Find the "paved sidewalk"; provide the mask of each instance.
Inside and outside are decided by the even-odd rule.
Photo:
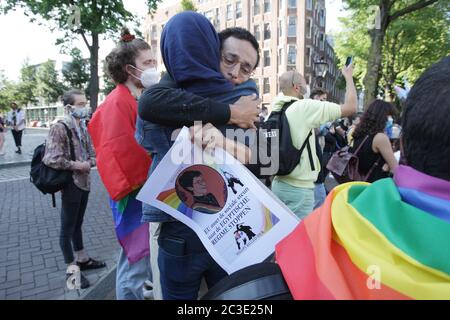
[[[77,292],[68,290],[65,285],[65,266],[59,245],[60,214],[60,195],[57,193],[57,208],[53,208],[51,202],[51,196],[41,194],[28,180],[29,165],[12,168],[0,168],[0,299],[79,299]],[[119,246],[115,235],[111,213],[108,203],[108,197],[96,170],[92,170],[92,186],[87,210],[83,226],[84,244],[89,254],[95,258],[106,260],[108,267],[104,269],[90,271],[86,274],[91,284],[91,288],[108,274],[115,265],[119,250]],[[9,179],[8,171],[16,174],[15,178]],[[80,291],[81,297],[88,292],[90,288]]]
[[[48,134],[48,129],[42,129],[26,128],[23,134],[22,141],[22,154],[15,153],[16,149],[11,131],[12,130],[8,130],[5,134],[5,139],[4,150],[7,154],[0,156],[0,168],[1,168],[23,164],[31,162],[32,157],[35,147],[44,142]]]

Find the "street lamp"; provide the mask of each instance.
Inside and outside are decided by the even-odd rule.
[[[315,81],[317,85],[318,83],[318,87],[322,88],[322,81],[325,77],[328,71],[329,67],[329,66],[322,56],[322,58],[319,60],[314,62],[314,67]]]

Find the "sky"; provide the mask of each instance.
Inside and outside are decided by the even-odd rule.
[[[37,25],[37,23],[30,23],[28,19],[24,14],[22,10],[17,10],[6,15],[0,15],[0,25],[2,44],[2,48],[0,51],[0,70],[4,70],[8,79],[18,81],[20,69],[24,61],[28,58],[31,65],[44,62],[50,59],[58,61],[70,61],[70,57],[65,55],[61,55],[57,46],[55,46],[55,42],[58,37],[58,32],[52,33],[47,27]],[[327,33],[331,30],[340,30],[339,26],[338,17],[344,15],[342,11],[342,0],[326,0],[327,10]],[[146,12],[145,1],[141,0],[124,0],[125,8],[130,11],[141,16]],[[103,41],[100,42],[100,49],[99,56],[101,60],[109,53],[114,46],[113,40]],[[89,57],[88,51],[84,43],[81,39],[74,44],[82,51],[85,58]],[[164,7],[172,5],[180,1],[178,0],[164,0],[159,7]]]

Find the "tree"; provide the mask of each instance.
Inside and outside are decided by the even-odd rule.
[[[197,11],[197,9],[194,4],[191,0],[182,0],[181,3],[182,10],[180,11]]]
[[[81,52],[78,48],[73,48],[70,53],[72,61],[65,66],[63,66],[62,72],[65,83],[69,88],[76,88],[82,90],[86,90],[88,86],[88,82],[90,77],[89,72],[89,62],[83,59]]]
[[[381,75],[381,70],[382,50],[387,30],[390,24],[402,17],[416,11],[436,3],[438,0],[409,0],[344,0],[344,3],[347,4],[347,9],[354,9],[356,14],[364,14],[374,8],[378,8],[379,12],[379,21],[369,30],[370,46],[368,60],[366,71],[363,82],[365,89],[365,105],[377,96],[378,86]]]
[[[36,21],[36,17],[41,17],[46,21],[52,31],[57,30],[64,31],[64,36],[55,43],[58,45],[63,45],[72,42],[77,36],[81,36],[90,53],[90,102],[93,112],[97,107],[99,86],[98,65],[99,39],[100,35],[107,36],[111,36],[117,33],[125,22],[134,20],[134,16],[128,11],[124,7],[122,0],[45,0],[38,1],[34,0],[4,0],[0,8],[5,13],[17,7],[22,7],[32,22]],[[145,0],[150,14],[155,11],[160,0]]]
[[[45,103],[53,103],[57,101],[62,94],[64,90],[63,84],[59,81],[57,72],[55,69],[55,64],[53,60],[48,60],[48,61],[40,65],[37,70],[36,75],[36,84],[35,95],[43,99]]]
[[[37,102],[35,94],[36,88],[36,67],[29,64],[29,60],[27,58],[23,63],[20,72],[20,80],[18,85],[20,93],[17,97],[19,105],[24,105],[33,104]]]
[[[385,44],[383,50],[383,62],[381,83],[386,89],[386,93],[390,98],[391,102],[394,98],[394,84],[401,85],[404,77],[412,83],[422,74],[424,70],[450,52],[450,18],[439,3],[434,6],[425,8],[421,10],[414,12],[397,20],[390,26],[386,35]]]

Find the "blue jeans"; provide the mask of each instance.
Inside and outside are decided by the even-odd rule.
[[[116,277],[116,296],[117,300],[144,300],[143,291],[143,285],[146,280],[151,280],[151,275],[150,260],[148,256],[143,257],[138,261],[130,265],[125,252],[121,249],[119,260],[117,264]]]
[[[301,219],[303,219],[309,214],[313,211],[314,205],[314,189],[296,187],[281,181],[275,179],[272,183],[272,191],[295,215]]]
[[[227,275],[225,271],[216,263],[203,246],[195,233],[188,227],[179,222],[168,222],[163,224],[158,241],[159,245],[158,262],[160,273],[160,281],[162,292],[163,300],[197,300],[202,279],[204,278],[209,289]]]
[[[316,209],[322,205],[325,201],[326,197],[326,191],[324,183],[315,183],[314,196],[315,201],[314,205],[314,209]]]

